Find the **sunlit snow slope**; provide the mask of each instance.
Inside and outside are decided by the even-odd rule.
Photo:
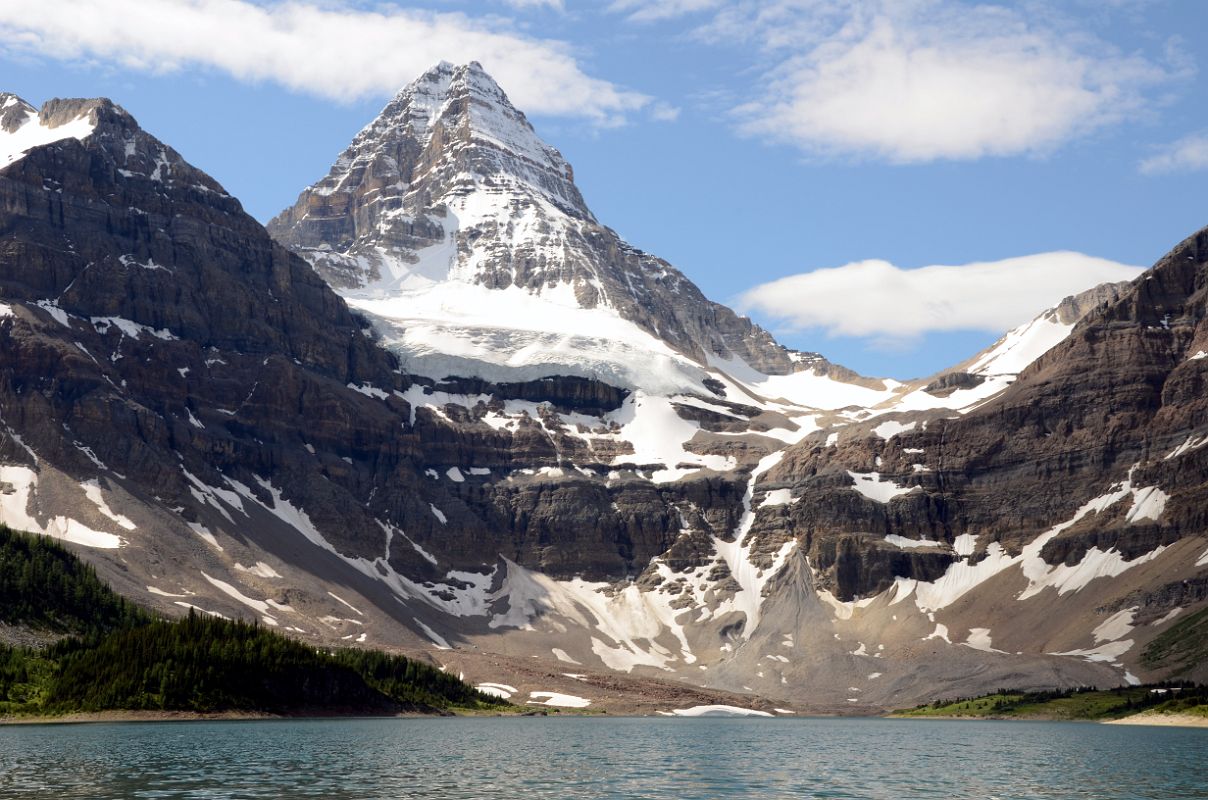
[[[95,124],[86,114],[65,122],[51,122],[40,118],[37,110],[14,95],[0,92],[0,169],[16,161],[32,148],[69,138],[83,139],[92,133]]]

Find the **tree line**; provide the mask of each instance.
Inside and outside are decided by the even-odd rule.
[[[479,692],[455,677],[429,665],[375,650],[321,650],[251,623],[191,613],[179,622],[156,618],[117,595],[97,577],[94,570],[51,539],[17,532],[0,525],[0,621],[68,636],[43,649],[0,645],[0,714],[52,714],[109,710],[250,711],[290,714],[381,714],[403,712],[443,712],[452,709],[498,709],[510,706],[505,700]]]

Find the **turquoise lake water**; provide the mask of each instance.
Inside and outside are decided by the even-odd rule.
[[[795,719],[457,718],[427,719],[212,722],[16,726],[0,728],[0,798],[436,798],[452,800],[463,798],[674,798],[684,800],[723,798],[1003,798],[1175,799],[1208,797],[1208,730],[1104,726],[1092,724],[838,719]]]

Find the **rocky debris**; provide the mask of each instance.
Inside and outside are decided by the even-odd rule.
[[[1151,588],[1136,591],[1114,600],[1109,604],[1095,610],[1107,616],[1128,609],[1136,609],[1132,622],[1137,625],[1154,624],[1165,618],[1175,609],[1182,609],[1196,605],[1208,599],[1208,573],[1191,578],[1175,581]]]
[[[986,377],[965,372],[950,372],[942,375],[929,383],[924,387],[924,391],[939,397],[947,396],[957,389],[971,389],[984,383]]]
[[[11,625],[0,621],[0,646],[19,648],[41,649],[49,647],[66,637],[62,634],[51,633],[44,630],[37,630],[24,625]]]

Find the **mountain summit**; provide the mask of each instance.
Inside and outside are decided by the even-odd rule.
[[[484,190],[491,198],[474,216],[487,218],[513,203],[523,210],[595,223],[572,180],[571,169],[557,150],[541,142],[523,114],[512,106],[502,90],[476,62],[459,68],[443,62],[403,89],[357,137],[337,160],[326,177],[302,193],[297,203],[269,224],[278,238],[307,254],[333,284],[346,289],[372,287],[384,290],[451,278],[498,288],[514,284],[536,289],[558,280],[533,268],[511,277],[479,275],[451,249],[431,253],[431,248],[449,242],[450,234],[484,220],[468,220],[466,204],[456,202]],[[515,249],[534,244],[533,232],[518,232],[509,238]],[[462,213],[450,220],[451,205]]]
[[[499,378],[487,365],[530,367],[530,374],[579,374],[634,388],[701,391],[710,368],[741,363],[740,371],[782,376],[809,367],[823,374],[835,369],[817,355],[789,352],[758,326],[706,298],[684,275],[662,260],[634,248],[596,220],[573,181],[573,170],[557,150],[542,141],[526,118],[478,63],[459,66],[441,63],[404,88],[341,154],[326,177],[302,192],[296,203],[268,224],[273,236],[305,257],[350,303],[373,316],[388,343],[402,355],[409,368],[438,378],[457,372]],[[433,359],[433,350],[462,354],[475,363]]]

